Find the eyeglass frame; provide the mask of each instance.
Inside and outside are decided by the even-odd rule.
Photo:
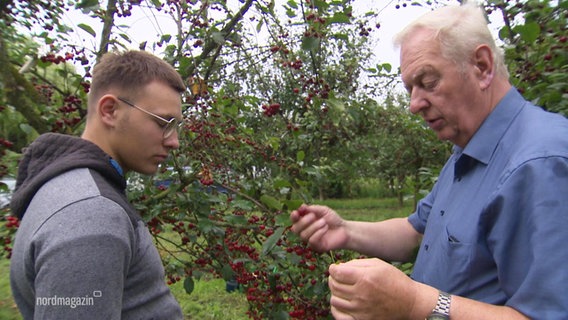
[[[169,121],[164,118],[140,107],[126,99],[121,97],[117,97],[118,100],[153,117],[160,120],[164,122],[162,137],[164,139],[168,138],[176,131],[179,135],[179,131],[183,124],[183,120],[179,120],[173,116]]]

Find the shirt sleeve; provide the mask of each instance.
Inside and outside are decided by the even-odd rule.
[[[33,246],[36,277],[34,281],[36,301],[34,319],[121,319],[123,287],[132,255],[131,244],[134,238],[133,228],[125,212],[117,204],[102,198],[98,198],[79,202],[65,208],[51,217],[34,236]]]
[[[503,289],[509,298],[505,304],[534,319],[564,319],[568,313],[568,295],[565,290],[568,285],[568,273],[565,266],[568,261],[568,250],[564,247],[568,242],[568,157],[543,157],[522,164],[505,178],[491,202],[486,219],[488,245],[494,256],[498,271],[498,278]]]
[[[416,231],[424,235],[426,225],[433,203],[434,197],[431,191],[429,194],[418,202],[416,207],[416,211],[409,216],[408,219],[409,223],[413,226]]]

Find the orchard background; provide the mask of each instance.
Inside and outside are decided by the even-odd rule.
[[[121,20],[142,10],[169,17],[176,27],[174,32],[160,33],[156,39],[138,43],[139,49],[156,52],[173,65],[187,82],[188,89],[184,97],[185,127],[180,137],[181,146],[153,178],[130,174],[129,196],[145,218],[162,255],[169,283],[181,282],[190,295],[197,280],[206,275],[237,281],[249,304],[250,319],[316,319],[329,318],[327,268],[330,263],[357,258],[350,252],[314,253],[289,231],[289,212],[304,202],[311,203],[331,198],[396,197],[400,206],[408,195],[415,203],[431,186],[451,149],[407,111],[407,95],[400,90],[397,68],[382,60],[374,35],[381,32],[381,11],[354,11],[360,0],[218,1],[194,0],[65,0],[1,0],[0,9],[0,179],[14,178],[22,149],[41,133],[52,132],[80,135],[83,127],[92,66],[105,52],[133,47]],[[568,115],[568,1],[489,0],[482,3],[498,30],[513,84],[529,99],[551,111]],[[0,235],[6,259],[10,257],[11,243],[19,222],[10,216],[8,207],[1,211]],[[78,23],[88,41],[76,41],[74,30],[63,17],[70,12],[99,20],[99,24]],[[403,12],[412,6],[435,7],[459,1],[415,1],[393,0],[385,4]]]

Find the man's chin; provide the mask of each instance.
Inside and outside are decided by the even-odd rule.
[[[137,170],[133,170],[141,174],[146,175],[150,175],[148,176],[155,175],[158,171],[158,166],[151,166],[153,167],[139,168]]]

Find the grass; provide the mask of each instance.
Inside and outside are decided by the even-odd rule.
[[[243,320],[250,319],[245,315],[248,307],[245,295],[237,291],[226,293],[224,280],[210,277],[204,277],[195,282],[195,289],[190,295],[186,294],[183,285],[183,281],[171,285],[170,289],[179,302],[187,319],[224,319]],[[378,221],[394,217],[406,216],[413,211],[410,202],[406,203],[404,207],[399,207],[396,199],[379,199],[367,198],[365,199],[334,199],[316,202],[316,203],[330,206],[346,219],[362,221]],[[9,261],[4,258],[0,258],[0,320],[22,320],[12,298],[9,281]]]
[[[13,300],[10,287],[9,274],[9,260],[2,257],[0,260],[0,319],[7,320],[17,320],[22,319]]]
[[[187,319],[201,319],[206,320],[223,319],[244,320],[249,318],[245,315],[248,307],[245,295],[237,291],[229,293],[225,291],[225,282],[221,279],[213,279],[209,277],[204,277],[200,280],[196,281],[194,290],[191,295],[187,295],[183,287],[183,282],[179,282],[170,286],[171,291],[178,300]],[[9,260],[0,257],[0,319],[5,320],[21,320],[22,318],[13,300],[9,282]]]
[[[223,319],[244,320],[249,319],[246,313],[248,306],[245,295],[238,291],[228,292],[225,289],[225,281],[221,279],[213,279],[209,277],[205,277],[200,280],[196,281],[194,290],[190,295],[186,294],[183,286],[183,282],[178,282],[170,286],[171,291],[177,299],[181,306],[186,319],[202,319],[206,320]]]
[[[316,204],[321,204],[326,205],[333,209],[346,219],[350,220],[365,221],[379,221],[395,217],[401,217],[408,216],[413,210],[411,201],[406,201],[403,207],[400,207],[397,199],[385,199],[364,198],[360,199],[329,199],[321,202],[315,201]]]

